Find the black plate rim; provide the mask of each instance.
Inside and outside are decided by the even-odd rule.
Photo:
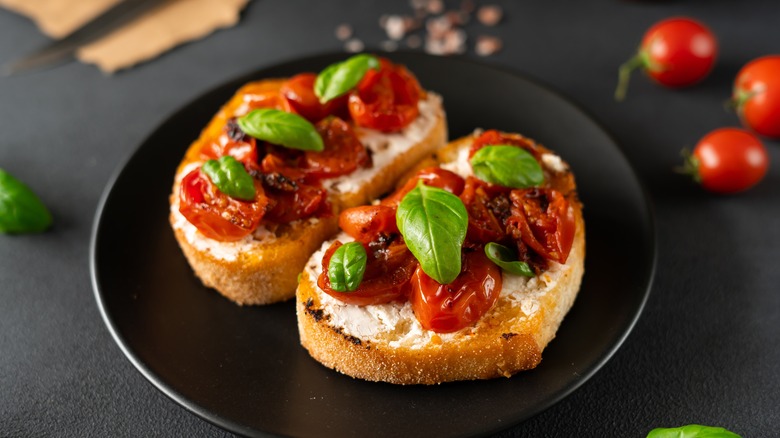
[[[225,430],[245,436],[256,436],[271,437],[276,435],[254,429],[222,417],[198,405],[167,385],[165,381],[151,370],[136,356],[120,333],[103,300],[97,272],[96,255],[99,230],[104,208],[116,183],[129,164],[152,136],[196,102],[232,83],[247,82],[264,70],[302,62],[312,62],[344,54],[340,52],[324,52],[305,56],[291,57],[270,63],[260,65],[211,87],[178,107],[153,128],[148,135],[120,161],[106,184],[97,205],[90,234],[89,259],[90,279],[98,310],[114,341],[133,366],[157,389],[176,403],[206,421]],[[646,186],[611,131],[585,107],[540,79],[505,66],[484,63],[464,56],[450,56],[449,60],[455,60],[516,77],[542,89],[572,106],[592,123],[610,140],[635,179],[642,195],[647,214],[649,251],[653,252],[644,275],[646,286],[640,303],[620,336],[614,343],[590,369],[572,384],[535,408],[528,410],[505,424],[484,430],[484,436],[511,428],[553,406],[581,387],[610,360],[630,335],[642,314],[650,295],[656,274],[658,253],[658,236],[655,209]],[[392,53],[429,58],[438,57],[414,51],[400,50]],[[381,51],[370,52],[383,55]]]

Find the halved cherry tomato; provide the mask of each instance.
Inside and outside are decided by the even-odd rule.
[[[349,95],[349,112],[356,125],[386,132],[399,131],[416,119],[419,114],[418,103],[422,93],[421,87],[414,76],[403,66],[394,64],[382,58],[380,70],[369,70],[353,92]]]
[[[704,136],[699,142],[693,151],[693,155],[696,159],[690,170],[705,189],[718,193],[734,193],[746,190],[761,181],[767,172],[769,164],[769,157],[763,144],[756,136],[746,130],[734,128],[720,128]]]
[[[320,152],[312,151],[305,151],[302,168],[305,172],[317,178],[330,178],[348,174],[354,171],[359,167],[367,166],[370,162],[370,157],[365,147],[360,141],[350,125],[338,117],[329,117],[317,123],[316,127],[324,142],[324,150]]]
[[[322,105],[314,92],[314,85],[317,75],[313,73],[301,73],[287,80],[282,86],[280,91],[282,96],[286,99],[290,106],[300,115],[314,123],[330,115],[342,113],[346,108],[348,96],[346,95],[333,99]]]
[[[318,278],[318,285],[324,292],[346,303],[359,305],[380,304],[406,299],[410,291],[410,280],[418,264],[415,258],[402,242],[393,242],[377,250],[367,249],[368,260],[364,277],[357,290],[353,292],[338,292],[331,289],[328,273],[328,266],[333,253],[343,244],[337,240],[328,249],[323,257],[322,266],[323,271]]]
[[[442,333],[454,332],[475,323],[494,305],[500,294],[502,286],[502,274],[500,268],[490,261],[481,249],[463,253],[462,269],[459,276],[450,284],[442,285],[431,278],[418,267],[412,277],[412,287],[410,301],[416,317],[424,329]]]
[[[294,191],[289,191],[269,189],[266,193],[272,204],[266,213],[265,218],[276,223],[282,224],[309,217],[326,215],[330,213],[330,206],[327,200],[327,194],[326,190],[318,186],[305,184],[298,184]]]
[[[381,205],[397,206],[406,194],[417,186],[419,179],[426,185],[439,188],[449,191],[457,196],[460,195],[464,188],[464,179],[455,173],[438,167],[430,167],[421,170],[411,178],[400,188],[391,195],[381,201]]]
[[[229,155],[249,167],[256,167],[258,160],[257,143],[256,139],[245,134],[238,125],[235,118],[228,119],[228,121],[221,135],[215,140],[205,145],[201,150],[202,157],[206,159],[217,159],[223,156]]]
[[[511,215],[507,220],[507,229],[512,237],[522,242],[546,259],[555,261],[559,263],[565,263],[572,247],[576,227],[573,209],[563,194],[553,189],[532,188],[532,189],[511,190],[510,199],[512,203]]]
[[[278,89],[269,89],[267,85],[262,82],[255,84],[251,84],[245,88],[243,97],[244,105],[238,108],[236,116],[244,115],[252,110],[257,109],[271,108],[294,113],[296,112],[288,100],[283,96]]]
[[[780,55],[770,55],[753,60],[743,67],[738,74],[735,81],[733,100],[737,107],[744,124],[760,134],[769,137],[780,138]]]
[[[263,217],[268,200],[265,195],[262,185],[258,181],[254,182],[256,193],[254,201],[244,201],[233,198],[221,192],[199,168],[190,172],[182,179],[180,189],[180,204],[179,209],[183,216],[199,230],[206,237],[221,241],[232,241],[241,239],[254,231]]]
[[[717,41],[713,33],[701,22],[685,17],[677,17],[663,20],[653,25],[644,35],[638,54],[620,67],[620,75],[618,87],[615,93],[615,98],[620,101],[624,98],[631,70],[641,68],[657,82],[668,87],[683,87],[695,84],[707,76],[713,67],[718,49]]]
[[[508,214],[509,204],[506,194],[509,190],[495,186],[491,189],[489,185],[473,177],[468,177],[463,191],[460,196],[468,212],[467,241],[483,244],[491,242],[502,242],[506,237],[505,228],[502,221],[503,218],[499,217],[492,211],[491,204],[496,204],[495,208],[502,208],[501,201],[505,204],[503,208]]]
[[[489,130],[484,132],[473,141],[469,151],[469,158],[473,157],[476,152],[482,148],[489,145],[508,145],[517,146],[532,154],[537,160],[540,160],[541,153],[532,141],[517,134],[505,134],[495,130]]]
[[[388,235],[399,232],[396,221],[396,209],[385,205],[371,205],[367,206],[361,206],[347,209],[341,212],[339,216],[339,225],[341,229],[357,241],[367,244],[373,240],[380,234]]]

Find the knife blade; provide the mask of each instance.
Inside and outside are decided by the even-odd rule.
[[[57,65],[73,60],[76,52],[79,48],[99,38],[140,16],[165,0],[123,0],[70,34],[63,38],[52,42],[38,50],[13,62],[6,64],[3,69],[4,76],[8,76],[19,73]]]

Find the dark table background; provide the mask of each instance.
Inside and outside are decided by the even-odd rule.
[[[738,125],[736,116],[722,110],[734,77],[742,64],[761,55],[780,52],[780,2],[719,0],[685,1],[556,1],[502,1],[506,20],[491,30],[472,23],[467,28],[472,39],[481,32],[502,36],[505,50],[485,61],[525,73],[555,87],[588,110],[614,134],[638,172],[655,204],[658,238],[658,269],[650,298],[638,324],[618,353],[589,381],[562,402],[499,436],[590,436],[643,437],[653,427],[699,423],[724,426],[747,437],[776,436],[780,420],[780,231],[780,143],[766,140],[771,158],[770,172],[759,186],[741,196],[711,196],[672,172],[681,146],[693,146],[702,135],[717,127]],[[165,397],[138,373],[113,341],[99,314],[90,284],[88,258],[90,229],[100,195],[116,167],[167,115],[205,91],[240,74],[289,59],[342,48],[332,31],[341,22],[351,23],[370,50],[385,39],[376,22],[383,12],[408,13],[407,2],[254,0],[238,26],[177,49],[149,63],[108,78],[91,66],[73,63],[48,71],[0,80],[0,166],[29,184],[52,210],[56,224],[44,235],[0,236],[0,436],[224,436],[229,434],[203,421]],[[687,15],[704,20],[719,37],[721,54],[713,74],[697,87],[680,91],[666,90],[637,75],[633,80],[626,103],[612,101],[617,66],[632,54],[645,29],[657,20],[674,15]],[[0,9],[0,63],[24,54],[47,42],[28,20]],[[144,206],[127,206],[141,212]]]

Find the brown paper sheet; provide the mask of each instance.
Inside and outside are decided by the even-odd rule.
[[[250,0],[168,0],[146,14],[79,50],[77,56],[81,61],[96,64],[103,72],[111,73],[153,58],[177,45],[203,37],[218,29],[232,26],[239,20],[240,12]],[[56,38],[68,35],[121,0],[0,0],[0,5],[31,18],[45,34]]]

